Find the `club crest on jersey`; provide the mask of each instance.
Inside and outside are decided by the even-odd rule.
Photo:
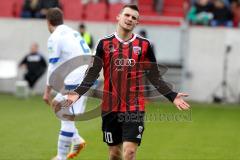
[[[134,46],[133,48],[133,52],[138,55],[141,55],[141,47],[137,46]]]
[[[53,47],[49,46],[48,48],[48,52],[51,53],[53,53],[54,52]]]

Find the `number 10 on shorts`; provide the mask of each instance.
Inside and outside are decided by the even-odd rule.
[[[105,140],[107,143],[113,143],[112,133],[110,132],[104,132]]]

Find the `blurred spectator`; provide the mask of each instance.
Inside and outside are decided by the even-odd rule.
[[[227,8],[230,8],[230,0],[222,0]]]
[[[139,31],[139,35],[145,38],[147,38],[147,34],[146,30],[143,29]]]
[[[223,26],[232,27],[233,25],[233,24],[232,20],[233,16],[229,9],[225,4],[223,0],[215,0],[214,3],[213,12],[212,10],[213,14],[213,20],[211,22],[211,26]]]
[[[25,0],[22,11],[21,16],[21,17],[26,18],[45,18],[46,14],[48,9],[54,7],[60,7],[59,2],[58,0]]]
[[[93,49],[94,43],[94,41],[92,35],[86,31],[86,27],[85,24],[81,23],[79,26],[79,31],[81,35],[84,39],[87,44],[88,44],[89,48]]]
[[[144,29],[143,29],[139,31],[139,35],[145,38],[148,38],[148,35],[146,30]],[[151,43],[154,54],[155,56],[155,49],[153,43],[152,45]]]
[[[187,14],[189,10],[191,5],[192,5],[190,2],[190,0],[184,0],[183,3],[183,8],[184,16],[186,17]]]
[[[153,2],[154,6],[154,8],[156,12],[161,13],[162,13],[163,5],[163,0],[154,0],[154,4]]]
[[[46,69],[47,65],[45,60],[41,54],[39,53],[38,48],[38,44],[36,43],[31,44],[30,53],[24,57],[22,61],[20,62],[19,67],[26,67],[27,72],[25,73],[24,78],[28,83],[31,90],[32,89],[33,89],[35,84],[39,78],[43,75]]]
[[[229,0],[230,4],[230,7],[229,7],[232,12],[235,10],[233,9],[236,9],[239,3],[238,0]]]
[[[224,4],[228,7],[230,6],[231,1],[235,1],[235,0],[223,0]],[[187,0],[190,1],[191,5],[195,4],[197,2],[197,0]],[[215,0],[209,0],[209,3],[214,3]],[[236,1],[237,1],[237,0]]]
[[[45,18],[48,10],[50,8],[57,7],[61,8],[58,0],[39,0],[39,4],[38,5],[40,14],[40,18]]]
[[[191,7],[189,12],[187,16],[187,18],[191,24],[204,25],[209,25],[210,21],[213,19],[213,15],[212,13],[213,5],[208,1],[210,0],[197,0],[195,4]]]
[[[239,0],[231,0],[230,3],[230,8],[233,15],[233,26],[236,27],[240,27],[240,2],[237,1]]]
[[[39,0],[25,0],[25,1],[23,5],[21,16],[21,17],[26,18],[40,18],[39,10],[38,3],[39,5]]]

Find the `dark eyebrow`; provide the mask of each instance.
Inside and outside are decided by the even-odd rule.
[[[126,13],[123,15],[127,16],[131,16],[130,14]],[[135,20],[138,18],[134,16],[133,16],[131,17]]]
[[[132,16],[132,17],[135,21],[137,18],[138,17]]]

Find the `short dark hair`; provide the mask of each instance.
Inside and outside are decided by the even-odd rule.
[[[86,24],[82,23],[80,24],[79,25],[80,30],[81,29],[85,29],[85,25]]]
[[[141,37],[147,38],[147,32],[144,30],[140,30],[139,32],[140,36],[143,36]]]
[[[63,24],[63,14],[62,10],[56,7],[54,8],[50,8],[47,13],[46,18],[49,22],[51,25],[56,26]]]
[[[130,8],[138,12],[139,12],[139,9],[137,5],[133,4],[127,4],[123,6],[121,10],[121,12],[126,8]]]

